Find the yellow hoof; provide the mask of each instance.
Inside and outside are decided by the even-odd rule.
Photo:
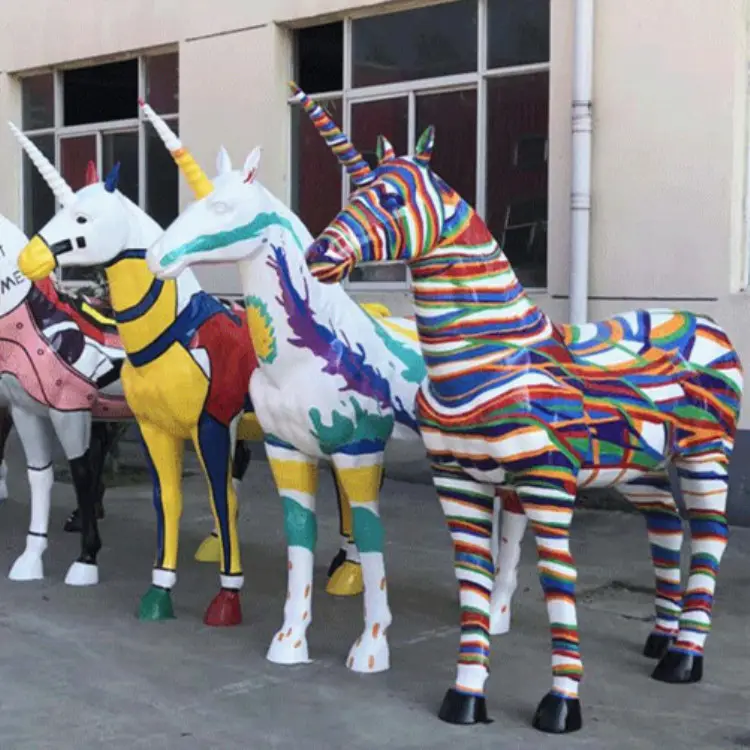
[[[195,554],[195,560],[200,562],[211,563],[221,563],[221,551],[219,539],[212,534],[204,539],[198,548]]]
[[[363,592],[363,582],[361,565],[346,560],[343,564],[336,569],[329,579],[326,588],[326,593],[336,596],[355,596]]]

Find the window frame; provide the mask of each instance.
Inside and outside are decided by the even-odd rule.
[[[420,134],[416,132],[416,97],[421,94],[447,93],[453,91],[475,89],[477,94],[477,126],[476,195],[472,196],[474,208],[482,219],[486,217],[487,194],[487,82],[494,78],[550,73],[551,61],[488,69],[488,0],[475,0],[477,4],[477,68],[475,72],[353,88],[352,23],[360,18],[400,12],[392,9],[375,12],[348,14],[340,19],[343,25],[343,89],[320,92],[305,92],[317,99],[341,98],[343,115],[342,130],[348,134],[351,130],[351,104],[404,96],[408,96],[408,140],[410,152],[414,149],[416,141]],[[352,291],[397,291],[402,292],[411,289],[411,274],[407,264],[405,280],[396,282],[345,280],[344,285]],[[342,167],[341,194],[341,206],[346,205],[348,198],[348,180]],[[527,287],[528,291],[534,293],[546,293],[546,287]],[[288,154],[289,164],[292,165],[294,144],[290,143]],[[291,206],[292,188],[290,183],[287,198]],[[296,55],[292,61],[293,75],[297,68]],[[296,106],[290,97],[289,107]],[[549,149],[549,134],[546,148]]]
[[[146,212],[147,192],[147,180],[146,129],[148,125],[140,108],[136,117],[110,121],[67,126],[63,124],[64,87],[63,72],[68,70],[130,59],[138,59],[138,97],[145,100],[147,83],[147,60],[152,57],[180,53],[177,45],[155,49],[128,56],[117,56],[111,59],[77,61],[71,64],[36,70],[31,74],[18,76],[22,88],[25,78],[51,73],[53,77],[53,126],[26,130],[22,127],[23,134],[30,138],[46,135],[54,136],[54,167],[61,170],[61,139],[67,137],[94,136],[96,140],[96,163],[98,175],[102,175],[103,152],[102,139],[103,134],[123,132],[136,132],[138,136],[138,206]],[[62,286],[72,289],[90,285],[90,281],[81,279],[66,279],[64,269],[58,267],[55,272],[56,279]],[[20,217],[25,217],[26,187],[23,170],[21,172]],[[159,113],[168,124],[179,120],[179,105],[178,112]],[[55,198],[55,214],[62,206]]]

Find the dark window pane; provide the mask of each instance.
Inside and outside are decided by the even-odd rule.
[[[54,126],[54,81],[52,73],[27,77],[22,80],[22,129],[29,130]]]
[[[487,223],[494,236],[504,244],[504,249],[522,283],[531,287],[544,287],[547,282],[547,216],[548,174],[546,158],[539,160],[536,166],[521,163],[518,155],[524,148],[523,143],[544,141],[544,147],[535,147],[545,153],[548,128],[549,75],[544,73],[490,79],[487,84],[488,129],[487,144]],[[439,154],[439,140],[435,155]]]
[[[179,110],[179,57],[177,53],[163,55],[149,56],[145,58],[146,76],[146,101],[160,114],[177,114]]]
[[[432,170],[454,189],[468,202],[473,205],[476,199],[477,109],[477,98],[476,89],[417,96],[417,104],[416,137],[418,138],[429,125],[434,125],[436,129],[436,139],[431,165]]]
[[[153,127],[147,127],[145,131],[146,163],[146,212],[159,224],[165,229],[179,214],[179,180],[178,169],[169,151],[165,148],[163,143]],[[177,120],[169,119],[168,124],[175,133],[179,134],[179,125]]]
[[[489,0],[488,9],[488,55],[487,64],[489,68],[495,68],[550,61],[550,0]]]
[[[134,118],[138,116],[138,64],[136,59],[126,61],[63,71],[64,105],[64,122],[66,126]]]
[[[60,139],[60,171],[63,177],[75,192],[86,185],[86,174],[89,160],[97,164],[96,143],[96,138],[93,134],[76,137],[66,137]]]
[[[54,195],[25,152],[22,157],[23,163],[23,202],[24,206],[23,217],[23,231],[30,237],[44,226],[53,216],[55,212],[55,200]],[[44,135],[31,138],[34,143],[54,165],[54,135]]]
[[[138,148],[138,131],[128,131],[127,132],[107,133],[102,134],[102,155],[103,159],[101,180],[105,178],[116,163],[120,163],[118,190],[124,194],[137,205],[139,201]]]
[[[472,72],[477,70],[477,0],[461,0],[456,2],[395,13],[353,20],[352,25],[353,85],[358,87]]]
[[[338,22],[301,29],[296,32],[296,43],[297,83],[305,92],[310,94],[337,91],[343,89],[343,23]]]
[[[292,197],[292,205],[313,236],[319,235],[341,209],[341,169],[335,156],[321,137],[301,107],[293,106],[291,110],[292,123],[293,165],[292,183],[294,190]],[[330,100],[318,100],[319,105],[338,123],[342,122],[342,104],[340,98]]]

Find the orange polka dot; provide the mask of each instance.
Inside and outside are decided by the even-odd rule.
[[[373,669],[375,664],[375,660],[373,655],[370,655],[368,659],[368,665],[369,669]]]
[[[507,609],[507,605],[505,605],[501,608],[501,612],[502,614],[506,613]]]
[[[310,594],[310,586],[309,584],[305,587],[304,596],[306,598],[308,598]]]
[[[373,638],[377,638],[379,634],[380,628],[380,627],[379,623],[375,623],[372,628],[372,634]]]
[[[383,577],[380,582],[380,590],[384,590],[386,586],[386,581],[385,577]]]
[[[301,647],[302,643],[302,641],[301,640],[297,640],[294,644],[293,648],[294,647],[296,649]]]
[[[287,632],[286,635],[286,637],[288,637],[290,636],[292,632],[292,628],[290,627]]]

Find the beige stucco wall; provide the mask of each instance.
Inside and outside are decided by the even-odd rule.
[[[728,328],[745,360],[750,361],[750,298],[741,288],[746,252],[744,205],[747,140],[747,0],[596,0],[595,44],[593,182],[589,317],[596,318],[639,306],[672,306],[708,312]],[[199,159],[212,169],[217,146],[223,142],[238,163],[256,143],[264,145],[261,180],[278,195],[288,197],[288,119],[285,83],[291,70],[291,37],[286,25],[335,16],[357,5],[356,13],[424,3],[384,3],[371,0],[294,0],[205,2],[201,0],[27,0],[2,4],[0,28],[0,121],[20,118],[17,83],[5,74],[170,45],[180,47],[180,133]],[[552,13],[550,119],[549,292],[538,300],[558,320],[566,317],[570,234],[570,112],[574,0],[551,0]],[[19,151],[7,130],[0,126],[0,155],[5,179],[0,184],[0,212],[18,219]],[[227,270],[201,269],[202,280],[214,291],[228,293],[238,290]],[[387,301],[396,312],[410,310],[407,293],[366,294]],[[33,23],[34,34],[18,33]],[[183,188],[182,205],[190,198]]]

